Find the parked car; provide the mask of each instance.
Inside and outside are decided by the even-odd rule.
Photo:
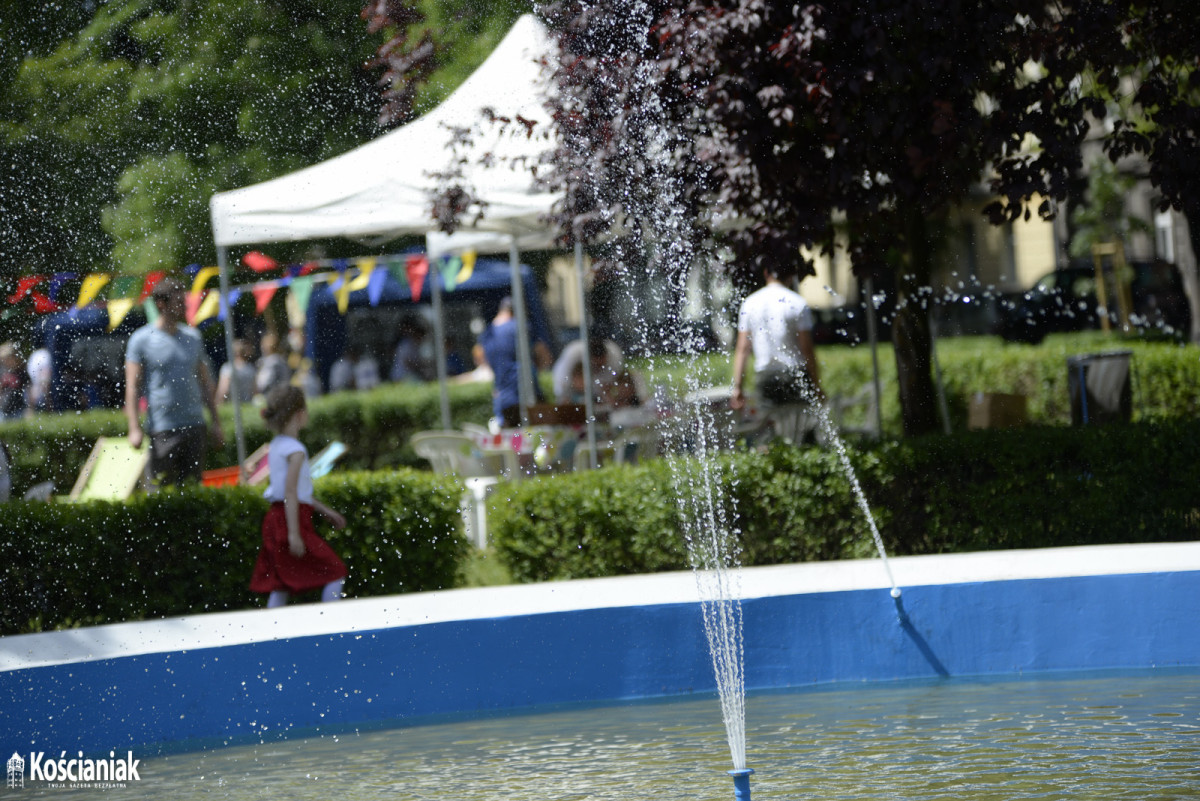
[[[1098,302],[1096,270],[1091,262],[1073,262],[1070,266],[1057,269],[1041,278],[1027,292],[1008,295],[1001,304],[997,331],[1006,341],[1040,343],[1048,334],[1101,328],[1101,315],[1106,313],[1113,327],[1119,325],[1118,304],[1111,287],[1107,294],[1107,308],[1101,309]],[[1159,332],[1169,336],[1186,335],[1190,325],[1190,312],[1180,273],[1176,265],[1160,260],[1131,262],[1128,266],[1132,269],[1130,324],[1139,330]]]

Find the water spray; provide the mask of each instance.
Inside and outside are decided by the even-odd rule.
[[[727,773],[733,778],[734,786],[734,793],[735,801],[751,801],[750,779],[750,775],[754,773],[754,769],[743,768],[728,771]]]

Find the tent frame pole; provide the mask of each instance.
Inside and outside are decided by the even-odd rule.
[[[220,305],[224,310],[224,324],[226,351],[226,358],[233,373],[234,346],[233,311],[230,301],[230,291],[227,261],[227,248],[221,245],[217,249],[220,289]],[[245,475],[246,446],[241,406],[242,402],[239,393],[237,380],[230,380],[230,395],[233,405],[235,435],[239,472],[243,483],[249,478]]]
[[[520,257],[516,235],[511,235],[510,240],[510,262],[513,310],[517,328],[518,361],[519,369],[519,400],[521,424],[526,427],[529,423],[528,408],[534,401],[536,395],[533,385],[533,372],[531,362],[532,354],[527,324],[523,282],[520,267]]]
[[[445,344],[444,307],[442,293],[442,274],[436,263],[443,257],[429,258],[431,274],[428,279],[431,285],[434,320],[434,349],[437,368],[437,378],[439,385],[440,412],[443,431],[451,431],[451,424]]]

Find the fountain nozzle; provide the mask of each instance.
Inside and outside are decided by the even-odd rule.
[[[728,771],[728,774],[733,777],[735,801],[751,801],[751,796],[749,776],[754,773],[753,769],[742,768]]]

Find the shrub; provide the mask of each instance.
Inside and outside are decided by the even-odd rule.
[[[246,586],[261,541],[260,524],[267,505],[258,489],[234,487],[217,489],[191,488],[138,496],[126,503],[92,502],[82,504],[14,502],[0,506],[0,540],[7,557],[0,573],[8,597],[0,613],[0,634],[81,625],[248,608],[262,603]],[[458,532],[460,487],[411,469],[372,473],[331,474],[317,483],[317,496],[348,517],[345,531],[318,528],[348,565],[347,594],[359,597],[452,587],[469,546]]]
[[[1188,420],[1085,428],[1037,427],[1004,431],[979,431],[909,440],[849,452],[851,460],[889,554],[919,554],[1110,543],[1190,540],[1200,538],[1200,508],[1194,488],[1200,484],[1200,422]],[[676,492],[669,459],[648,464],[542,478],[511,487],[494,505],[490,526],[498,553],[518,581],[578,578],[685,568],[689,565],[680,511],[695,491]],[[737,515],[734,527],[742,564],[753,565],[865,557],[875,553],[870,529],[834,452],[775,444],[765,453],[719,454],[710,471]]]

